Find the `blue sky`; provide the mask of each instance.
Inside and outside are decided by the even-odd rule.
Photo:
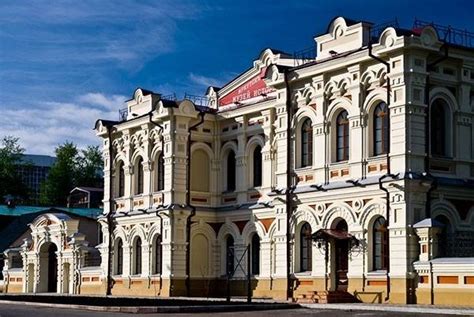
[[[222,85],[249,67],[262,49],[272,47],[289,52],[310,47],[313,43],[313,36],[325,31],[332,17],[341,16],[380,23],[397,18],[401,26],[410,28],[416,18],[474,31],[474,0],[431,1],[358,1],[354,0],[326,1],[191,1],[169,0],[139,1],[73,0],[39,1],[0,0],[0,136],[17,135],[28,153],[52,154],[56,145],[68,140],[77,143],[80,147],[99,143],[92,130],[96,118],[118,119],[118,109],[124,108],[123,101],[129,98],[137,86],[166,94],[174,92],[181,98],[185,92],[202,95],[208,85]]]

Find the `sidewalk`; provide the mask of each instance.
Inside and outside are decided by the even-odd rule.
[[[346,303],[342,304],[300,304],[302,307],[318,309],[338,310],[351,311],[349,310],[380,311],[392,312],[411,313],[429,313],[434,314],[474,316],[474,307],[465,307],[467,308],[460,307],[438,306],[416,305],[402,305],[380,304],[351,303],[350,303]]]

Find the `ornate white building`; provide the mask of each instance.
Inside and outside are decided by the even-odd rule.
[[[209,87],[205,102],[191,97],[180,101],[138,88],[127,105],[127,116],[120,122],[99,120],[96,125],[97,133],[104,141],[105,183],[104,216],[99,219],[104,237],[99,249],[102,257],[102,267],[83,271],[79,291],[128,295],[176,296],[180,295],[221,296],[226,293],[229,271],[232,294],[245,295],[247,266],[251,274],[251,290],[254,297],[293,298],[324,301],[357,299],[372,302],[456,304],[470,304],[474,295],[474,131],[472,122],[474,106],[474,55],[472,49],[449,39],[455,31],[418,23],[412,31],[386,25],[380,29],[367,22],[351,21],[340,17],[332,20],[326,33],[315,37],[317,56],[291,55],[265,48],[250,69],[221,88]],[[93,278],[102,282],[91,286]]]

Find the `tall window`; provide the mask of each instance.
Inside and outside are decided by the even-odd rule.
[[[116,243],[116,255],[116,274],[119,275],[123,274],[123,243],[121,239],[119,238]]]
[[[313,132],[311,120],[308,117],[303,123],[301,129],[301,167],[305,167],[313,165],[312,164],[312,154],[313,136]]]
[[[337,142],[337,154],[336,159],[339,163],[339,161],[345,161],[349,159],[349,128],[348,113],[344,109],[337,117],[336,122],[337,134],[336,132]]]
[[[234,269],[234,241],[233,236],[229,235],[226,240],[226,275],[230,275],[233,273]]]
[[[137,275],[142,273],[142,243],[140,238],[138,237],[135,242],[134,249],[134,253],[135,267],[134,274]]]
[[[447,151],[446,136],[448,132],[447,129],[447,121],[449,118],[448,110],[447,112],[448,107],[446,103],[443,99],[438,99],[433,102],[431,110],[430,130],[431,136],[431,154],[438,156],[446,156],[448,155]]]
[[[259,145],[257,146],[256,146],[253,152],[253,185],[254,187],[258,187],[262,186],[262,152],[261,154],[262,149],[260,145]]]
[[[158,156],[157,167],[157,191],[161,191],[164,190],[164,157],[162,153]]]
[[[376,107],[374,111],[373,122],[374,147],[374,155],[380,155],[388,153],[388,114],[389,116],[387,104],[381,101]]]
[[[136,194],[142,194],[144,191],[144,177],[143,164],[143,159],[141,158],[139,158],[136,165],[137,171],[136,181],[137,180]]]
[[[300,271],[304,272],[312,270],[312,238],[311,236],[312,232],[311,227],[308,223],[304,223],[301,229],[300,234]]]
[[[386,221],[383,217],[378,217],[374,223],[373,228],[373,270],[387,270],[388,258],[388,233]]]
[[[154,247],[154,264],[153,273],[156,274],[160,274],[162,273],[161,268],[161,254],[162,250],[161,241],[161,236],[159,235],[156,236]]]
[[[251,250],[249,250],[251,253],[251,273],[254,275],[259,275],[260,263],[260,240],[259,235],[255,233],[252,237],[251,246]]]
[[[446,216],[442,215],[438,215],[435,220],[443,224],[444,226],[439,234],[438,239],[438,252],[437,257],[458,256],[460,255],[456,255],[456,248],[453,248],[454,245],[458,245],[453,238],[453,236],[451,233],[451,224],[449,220]]]
[[[235,154],[233,151],[229,151],[227,158],[227,191],[234,191],[236,188],[236,163]]]
[[[120,162],[117,167],[118,171],[118,197],[123,197],[124,195],[125,181],[125,177],[124,168],[123,170],[124,165],[123,162]]]

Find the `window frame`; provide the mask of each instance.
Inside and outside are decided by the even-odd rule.
[[[372,226],[372,271],[386,271],[388,268],[388,258],[389,256],[388,251],[388,247],[389,241],[387,223],[384,217],[380,216],[375,219],[375,220]],[[376,247],[379,246],[379,248]]]
[[[301,126],[300,131],[301,137],[300,135],[301,157],[300,166],[301,168],[310,167],[313,165],[313,131],[312,122],[310,118],[305,118]]]
[[[116,252],[117,250],[116,259],[116,269],[115,274],[118,275],[123,275],[123,242],[121,238],[118,238],[116,241]]]
[[[135,239],[134,246],[134,275],[141,275],[142,273],[142,263],[143,265],[142,258],[142,242],[140,237],[138,237]]]
[[[389,110],[387,104],[384,102],[379,102],[375,108],[374,108],[372,121],[373,127],[372,126],[373,138],[372,136],[373,144],[373,156],[377,156],[387,154],[388,150],[389,134]],[[380,148],[377,147],[380,143]]]
[[[301,226],[300,233],[300,253],[299,251],[300,259],[300,272],[312,271],[312,230],[311,226],[307,221]]]
[[[257,233],[252,234],[251,245],[249,252],[251,252],[251,274],[257,277],[260,273],[260,251],[261,247],[260,242],[260,238]]]
[[[137,168],[136,175],[136,188],[135,193],[136,195],[140,195],[144,193],[144,176],[143,159],[144,158],[140,157],[137,159],[136,168]]]
[[[161,153],[158,155],[157,164],[157,191],[163,191],[164,189],[165,176],[164,157],[163,153]]]
[[[227,154],[226,161],[226,192],[234,192],[236,189],[236,179],[237,181],[236,172],[236,155],[234,151],[233,150],[229,150]]]
[[[253,187],[256,188],[261,187],[263,183],[263,167],[262,148],[258,143],[253,150],[253,183]]]
[[[348,114],[347,110],[343,110],[336,116],[336,162],[344,162],[349,160],[350,153],[349,132],[349,123]],[[340,155],[340,151],[342,151],[342,155]]]

